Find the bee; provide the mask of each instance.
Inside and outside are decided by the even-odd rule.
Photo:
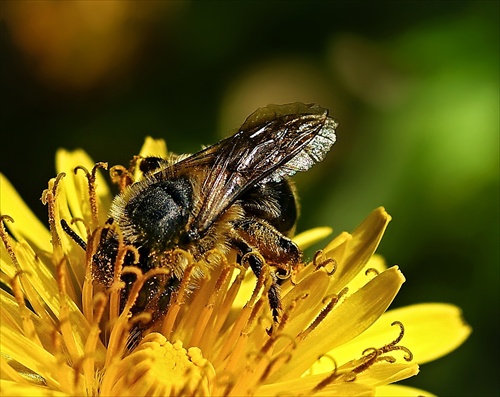
[[[113,199],[109,214],[109,222],[118,226],[121,236],[110,227],[102,236],[92,259],[93,275],[103,286],[111,286],[120,237],[125,244],[134,246],[139,254],[137,266],[144,272],[159,267],[170,270],[168,277],[153,276],[143,287],[134,305],[133,312],[151,312],[153,320],[161,317],[167,310],[172,296],[179,288],[186,266],[184,262],[173,260],[172,251],[178,249],[186,250],[197,260],[213,248],[225,254],[232,249],[236,250],[239,262],[245,256],[252,271],[258,278],[263,269],[264,262],[270,266],[272,279],[268,294],[269,306],[275,323],[279,320],[281,306],[279,285],[281,272],[287,272],[300,262],[302,253],[291,239],[298,216],[298,204],[294,186],[289,178],[298,171],[305,171],[324,158],[336,139],[335,131],[337,124],[328,114],[327,110],[313,104],[294,103],[285,105],[271,105],[259,109],[249,116],[235,134],[194,154],[167,158],[145,157],[138,163],[143,178],[127,187]],[[122,274],[125,287],[122,292],[122,306],[137,276],[132,274]],[[130,255],[124,261],[125,265],[134,263],[137,259]],[[204,272],[198,268],[199,276]]]

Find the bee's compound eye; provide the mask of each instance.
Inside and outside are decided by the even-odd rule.
[[[201,237],[200,236],[199,232],[195,229],[190,229],[183,233],[179,242],[181,246],[186,245],[197,242]]]
[[[161,163],[165,160],[158,157],[145,157],[140,163],[139,168],[143,173],[147,173],[155,170],[159,168]]]

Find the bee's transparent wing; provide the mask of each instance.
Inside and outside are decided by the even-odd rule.
[[[201,190],[201,204],[197,209],[192,227],[202,233],[236,200],[247,190],[256,184],[272,181],[279,181],[300,171],[304,171],[323,159],[336,140],[335,131],[337,124],[332,118],[328,117],[328,111],[316,105],[297,104],[273,105],[258,110],[249,116],[236,134],[187,158],[175,165],[182,169],[204,166],[208,168]]]

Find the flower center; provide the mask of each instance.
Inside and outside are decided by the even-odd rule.
[[[158,333],[152,333],[143,338],[138,346],[126,357],[113,363],[107,368],[102,380],[101,395],[152,395],[159,396],[182,395],[210,395],[210,383],[216,374],[213,367],[202,355],[200,349],[194,348],[185,349],[180,341],[172,343],[168,342],[165,337]]]

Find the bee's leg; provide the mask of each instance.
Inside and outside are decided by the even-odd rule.
[[[268,292],[268,298],[269,304],[271,309],[274,322],[277,323],[282,309],[281,300],[280,287],[278,283],[278,279],[275,273],[271,271],[272,282],[271,286]]]
[[[282,307],[281,306],[280,287],[278,283],[278,278],[274,272],[270,272],[272,279],[272,283],[268,291],[268,299],[274,322],[277,324]],[[239,250],[242,256],[253,252],[254,250],[246,241],[236,236],[232,241],[233,246]],[[248,258],[249,264],[256,277],[259,277],[261,273],[263,264],[259,256],[255,255],[249,255]]]
[[[290,269],[296,266],[300,261],[302,254],[297,245],[289,238],[285,236],[264,220],[253,218],[245,218],[234,223],[234,228],[240,237],[250,245],[257,247],[260,254],[274,265],[280,270],[289,273]]]
[[[277,272],[271,272],[272,279],[272,284],[268,294],[269,302],[271,307],[274,320],[277,321],[281,310],[281,303],[278,273],[290,274],[290,272],[301,260],[301,252],[297,245],[290,239],[282,234],[266,221],[252,217],[249,217],[235,221],[232,225],[238,236],[238,239],[244,243],[239,246],[236,242],[235,245],[244,254],[251,251],[252,247],[257,247],[257,251],[273,266],[277,268]],[[253,259],[250,260],[250,266],[258,278],[262,268],[262,264],[258,256],[252,255]]]

